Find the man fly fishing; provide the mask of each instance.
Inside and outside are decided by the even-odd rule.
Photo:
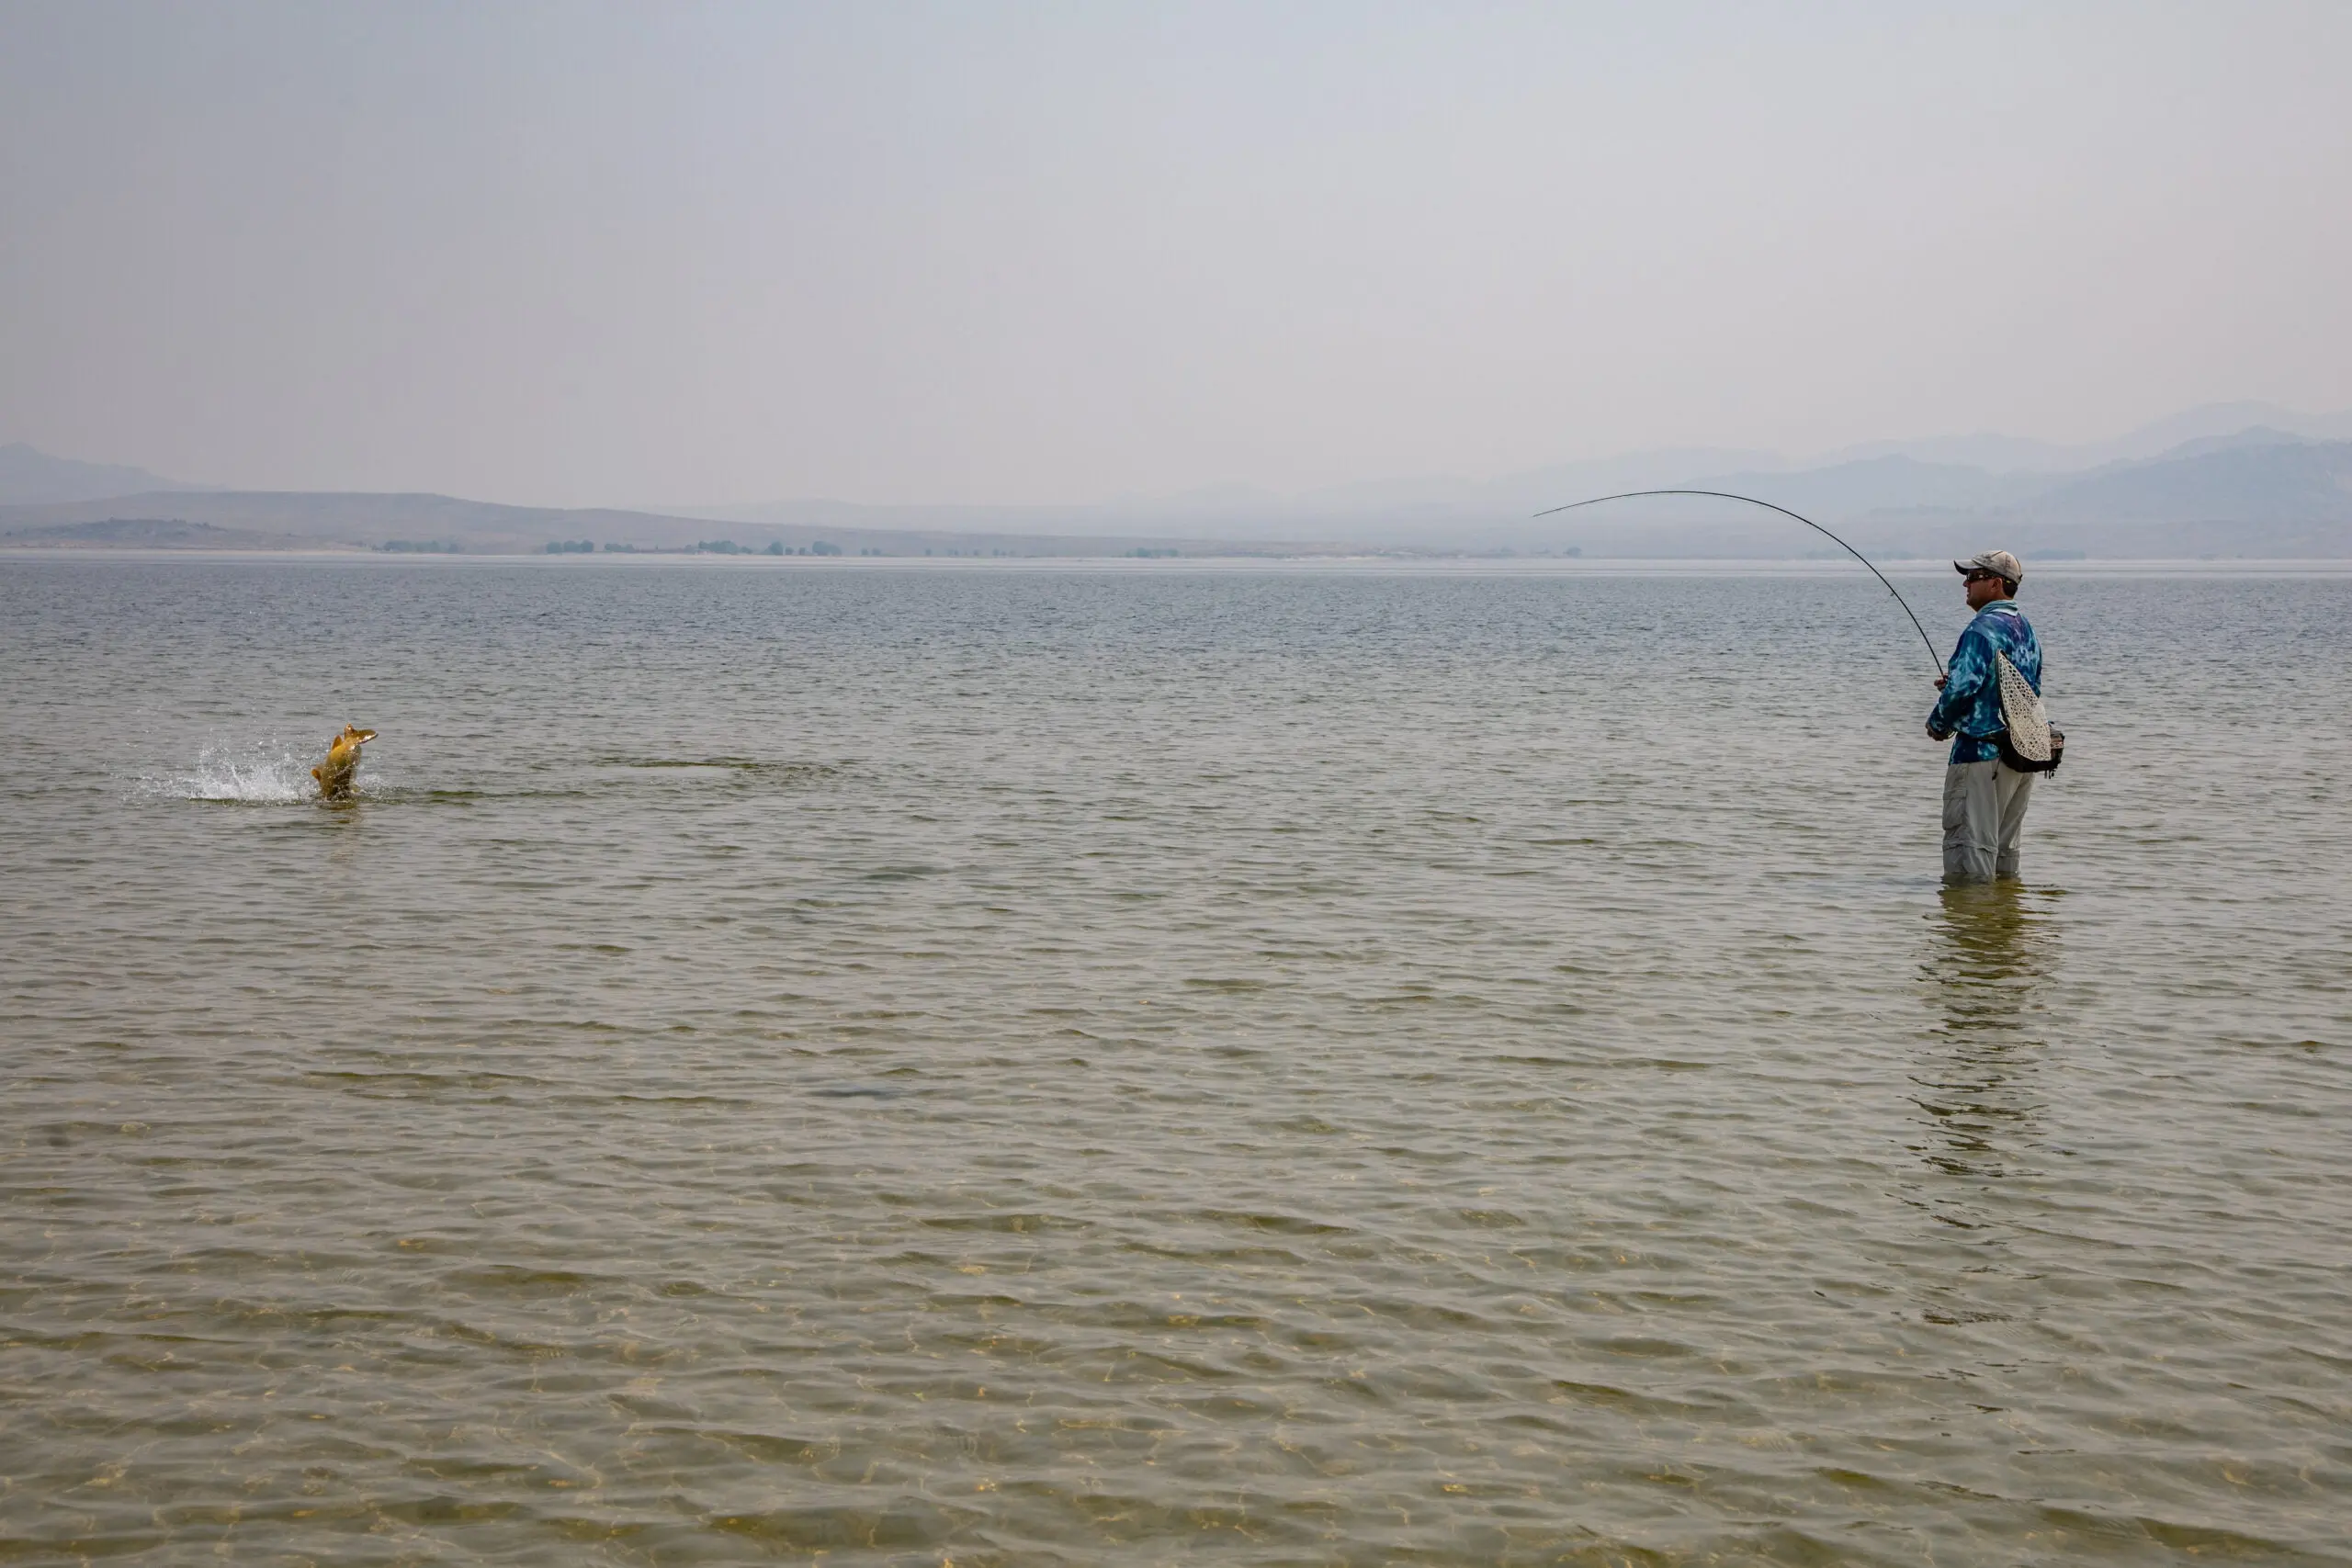
[[[1939,698],[1926,723],[1931,738],[1953,740],[1945,784],[1943,813],[1944,880],[1949,884],[2018,877],[2021,830],[2034,773],[2054,770],[2063,760],[2064,735],[2050,724],[2040,699],[2041,658],[2034,630],[2013,601],[2024,571],[2014,553],[1994,549],[1954,566],[1962,575],[1967,604],[1978,614],[1961,637],[1947,672],[1924,626],[1892,581],[1854,547],[1815,521],[1775,502],[1732,492],[1685,487],[1620,492],[1537,512],[1538,518],[1611,502],[1645,497],[1690,496],[1736,501],[1777,512],[1830,539],[1871,571],[1901,606],[1939,670]]]
[[[2019,843],[2035,773],[2054,765],[2055,751],[2048,740],[2012,736],[2013,719],[2030,726],[2038,720],[2042,657],[2033,628],[2013,600],[2024,574],[2019,558],[2006,550],[1988,550],[1954,567],[1962,574],[1966,602],[1976,614],[1956,645],[1925,728],[1933,739],[1951,739],[1942,807],[1944,880],[1951,885],[2018,876]],[[2036,700],[2027,702],[2012,683],[2020,678]]]

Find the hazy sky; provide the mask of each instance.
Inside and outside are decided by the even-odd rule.
[[[428,489],[533,503],[717,502],[819,495],[873,501],[1071,502],[1238,480],[1285,488],[1436,471],[1479,475],[1644,446],[1703,443],[1811,451],[1871,438],[1989,430],[2084,440],[2205,400],[2253,397],[2324,410],[2352,403],[2352,5],[1262,5],[106,4],[0,4],[0,439],[216,483],[292,488]]]

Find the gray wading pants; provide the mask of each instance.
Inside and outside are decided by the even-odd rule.
[[[2019,874],[2019,842],[2035,774],[2012,770],[1996,759],[1947,766],[1942,811],[1944,880],[1948,883],[1984,882],[1997,876],[2015,878]]]

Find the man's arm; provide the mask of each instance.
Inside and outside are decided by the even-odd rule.
[[[1927,721],[1928,732],[1938,739],[1947,739],[1955,729],[1959,716],[1973,705],[1995,674],[1990,639],[1973,625],[1963,633],[1955,648],[1940,694]]]

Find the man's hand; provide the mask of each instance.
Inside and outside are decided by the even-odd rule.
[[[1951,732],[1944,729],[1940,729],[1931,722],[1926,725],[1927,733],[1931,739],[1940,742],[1949,739]]]
[[[1940,676],[1934,681],[1935,687],[1939,691],[1943,690],[1947,684],[1948,677]]]

